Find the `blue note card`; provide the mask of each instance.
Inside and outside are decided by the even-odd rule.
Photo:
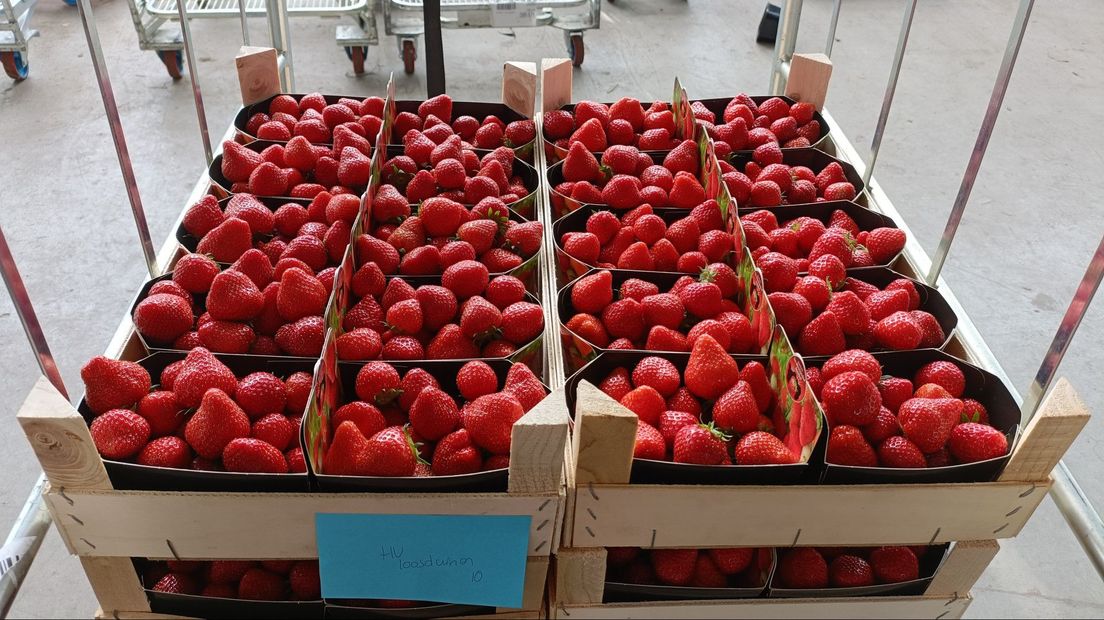
[[[323,598],[398,599],[517,608],[522,605],[531,516],[398,515],[336,514],[320,513],[316,515],[316,532]]]

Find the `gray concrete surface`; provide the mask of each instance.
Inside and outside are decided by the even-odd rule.
[[[1099,101],[1104,93],[1104,66],[1090,48],[1104,22],[1104,2],[1069,0],[1038,3],[992,144],[944,274],[1019,389],[1026,388],[1100,236],[1098,176],[1104,162]],[[43,36],[31,42],[31,78],[18,86],[0,77],[0,218],[71,391],[80,393],[79,366],[102,351],[144,277],[144,269],[77,13],[59,0],[42,0],[33,21]],[[929,252],[935,249],[983,114],[1016,7],[1014,0],[922,1],[876,174]],[[753,42],[763,0],[620,0],[603,6],[602,29],[588,34],[585,66],[575,72],[575,96],[607,100],[623,93],[647,99],[669,97],[672,78],[679,75],[693,98],[766,91],[771,49]],[[204,164],[187,80],[171,82],[153,52],[140,52],[125,0],[95,1],[96,15],[153,236],[163,240]],[[1049,499],[1018,539],[1003,543],[1003,550],[975,591],[974,617],[1099,617],[1104,614],[1104,588]],[[890,64],[904,0],[848,0],[844,5],[834,56],[836,67],[827,104],[857,145],[869,145]],[[424,69],[405,77],[393,38],[371,51],[368,74],[357,78],[332,38],[336,20],[304,18],[291,23],[299,90],[381,95],[388,73],[395,70],[401,98],[424,97]],[[0,411],[4,412],[0,528],[13,521],[37,473],[37,465],[12,416],[38,373],[7,296],[0,300]],[[551,29],[445,32],[449,92],[459,100],[497,97],[499,65],[504,60],[530,60],[563,55],[561,34]],[[96,607],[79,567],[52,532],[11,614],[22,617],[82,617]],[[219,135],[238,107],[232,57],[240,41],[237,22],[196,21],[200,75],[213,135]],[[1101,305],[1091,310],[1062,368],[1095,411],[1104,410],[1098,378],[1104,357]],[[1096,418],[1066,459],[1094,503],[1104,506],[1104,420]],[[798,51],[821,51],[830,1],[807,0]],[[263,20],[255,19],[253,37],[265,37]]]

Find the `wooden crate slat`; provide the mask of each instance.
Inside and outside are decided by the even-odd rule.
[[[1024,438],[1001,475],[1000,480],[1038,480],[1047,478],[1089,420],[1088,410],[1066,377],[1060,377],[1042,403],[1038,412],[1024,430]]]
[[[559,619],[633,619],[642,618],[718,619],[741,618],[755,619],[902,618],[921,618],[946,620],[962,617],[972,600],[969,596],[954,599],[919,597],[869,597],[865,598],[780,599],[758,599],[707,601],[681,601],[638,603],[615,603],[599,605],[553,605],[550,609],[551,617]]]
[[[996,540],[983,540],[981,541],[961,541],[954,544],[945,560],[937,571],[925,594],[929,596],[956,596],[968,593],[1001,548]]]
[[[973,484],[802,486],[707,486],[607,485],[579,486],[575,495],[576,510],[571,547],[618,546],[666,547],[919,544],[1016,536],[1045,495],[1050,483],[997,483]]]

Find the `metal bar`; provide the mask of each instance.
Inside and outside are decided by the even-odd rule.
[[[774,60],[772,67],[769,89],[771,95],[784,95],[787,78],[781,73],[781,65],[791,60],[795,50],[802,6],[802,0],[784,0],[781,9],[775,45]]]
[[[1022,418],[1025,423],[1033,417],[1052,382],[1059,366],[1099,287],[1104,276],[1104,236],[1098,246],[1059,325],[1058,329],[1024,398],[1021,408]]]
[[[441,19],[441,0],[426,0],[423,4],[423,14],[425,41],[426,71],[427,97],[433,97],[445,93],[446,88]]]
[[[863,176],[864,185],[868,184],[878,156],[892,104],[916,8],[917,0],[909,0],[904,15],[888,82],[886,88],[881,109],[873,137],[870,158]]]
[[[269,24],[272,46],[278,53],[279,57],[283,59],[283,63],[280,67],[281,86],[284,92],[294,92],[294,78],[287,8],[287,0],[266,0],[266,12]]]
[[[1053,482],[1050,495],[1099,575],[1104,579],[1104,522],[1066,465],[1061,460],[1052,474]]]
[[[832,14],[831,15],[824,54],[830,58],[832,53],[841,8],[842,0],[833,0]]]
[[[190,25],[186,7],[187,0],[177,0],[176,4],[181,25],[181,30],[189,77],[192,87],[193,96],[206,163],[209,167],[213,159],[212,150],[199,81],[198,70],[191,38]]]
[[[78,0],[77,3],[93,65],[112,136],[126,190],[139,236],[142,249],[149,273],[153,277],[157,276],[156,254],[152,242],[131,160],[128,151],[122,125],[97,31],[91,4],[91,0]]]
[[[1033,6],[1035,0],[1021,0],[988,106],[974,147],[953,206],[926,279],[929,285],[934,286],[945,262],[979,171],[1009,84],[1010,79],[1024,36]]]
[[[250,38],[247,19],[246,8],[245,4],[246,0],[238,0],[238,6],[242,35],[243,45],[248,46],[250,45]]]
[[[0,617],[6,617],[25,578],[51,522],[50,514],[40,496],[46,479],[41,473],[0,551],[0,559],[13,558],[13,563],[0,580]],[[69,398],[61,374],[50,349],[28,293],[2,229],[0,227],[0,273],[41,371],[65,398]]]

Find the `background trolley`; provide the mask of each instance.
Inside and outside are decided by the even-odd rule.
[[[28,41],[40,33],[30,27],[30,22],[37,0],[0,0],[0,57],[0,61],[6,74],[15,81],[21,81],[28,76],[29,65],[27,60],[28,50]],[[76,0],[63,0],[72,7],[76,4]]]
[[[441,27],[454,29],[552,26],[562,30],[567,52],[574,66],[580,66],[584,59],[583,31],[599,27],[602,0],[440,0]],[[385,29],[387,34],[396,36],[406,75],[414,73],[418,37],[424,33],[423,0],[384,0]]]

